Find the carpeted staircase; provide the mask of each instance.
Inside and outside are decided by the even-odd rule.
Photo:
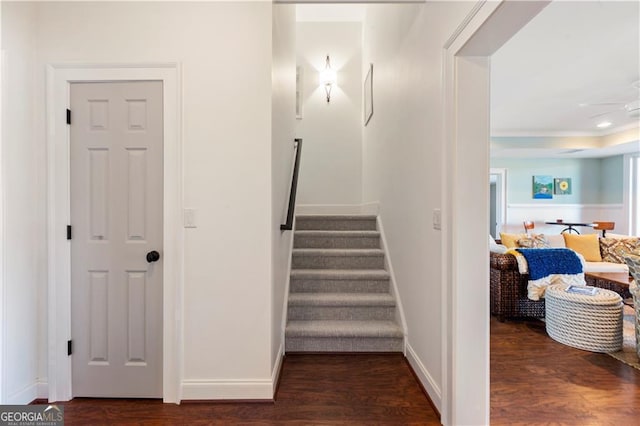
[[[396,305],[394,296],[390,293],[390,275],[385,269],[385,259],[377,229],[375,216],[313,215],[301,215],[296,218],[288,310],[288,320],[285,333],[286,352],[394,352],[403,351],[403,331],[396,321]]]

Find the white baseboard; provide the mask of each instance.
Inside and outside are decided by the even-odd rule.
[[[429,396],[439,412],[442,413],[442,396],[440,387],[436,383],[431,376],[409,343],[407,341],[406,346],[406,356],[409,362]]]
[[[7,400],[5,403],[9,405],[25,405],[30,403],[38,398],[38,386],[37,382],[35,382],[26,386],[20,390],[8,396]]]
[[[281,370],[284,357],[284,338],[280,347],[278,351],[276,362],[273,369],[271,378],[272,384],[272,397],[275,398],[275,394]]]
[[[320,214],[318,215],[327,214],[327,215],[334,214],[342,214],[346,215],[353,214],[362,214],[362,205],[322,205],[302,204],[296,206],[296,214]]]
[[[48,391],[48,382],[43,381],[39,381],[38,383],[37,381],[37,398],[40,399],[48,399],[49,392]]]
[[[248,379],[246,380],[184,380],[182,383],[182,400],[272,400],[274,385],[272,379]]]
[[[376,217],[379,213],[379,209],[380,205],[378,201],[374,202],[365,203],[360,206],[361,208],[361,213],[364,214],[376,215]]]
[[[399,321],[403,331],[404,337],[404,344],[405,346],[404,351],[406,357],[407,331],[408,330],[402,302],[395,277],[395,273],[393,267],[391,255],[389,251],[381,215],[377,217],[377,227],[380,234],[382,248],[385,253],[385,264],[390,276],[391,291],[397,303],[397,318]]]

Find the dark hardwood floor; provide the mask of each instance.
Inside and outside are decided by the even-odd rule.
[[[66,425],[132,424],[143,425],[159,424],[172,425],[327,425],[437,425],[440,420],[421,390],[402,355],[289,355],[285,359],[275,402],[253,403],[228,403],[220,402],[184,403],[179,406],[154,400],[103,400],[79,398],[64,404]],[[546,333],[542,322],[535,320],[499,322],[491,318],[491,421],[492,425],[610,425],[623,426],[640,424],[640,372],[606,355],[577,350],[553,341]]]
[[[403,356],[399,354],[366,354],[362,355],[289,355],[285,358],[275,402],[254,403],[236,403],[188,402],[181,405],[166,404],[153,400],[123,400],[78,398],[63,404],[65,412],[65,425],[133,424],[140,425],[162,424],[171,425],[329,425],[439,425],[439,419],[415,379]]]
[[[633,368],[605,354],[593,353],[572,348],[554,341],[546,334],[544,322],[536,320],[513,321],[501,323],[492,317],[491,324],[491,424],[496,425],[538,424],[571,425],[610,425],[623,426],[640,424],[640,371]]]

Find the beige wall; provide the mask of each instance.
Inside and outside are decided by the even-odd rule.
[[[282,193],[272,197],[272,165],[290,161],[278,158],[285,151],[271,145],[272,129],[272,4],[268,2],[120,3],[62,3],[56,2],[11,4],[3,2],[2,29],[11,54],[20,53],[20,63],[13,63],[7,82],[9,103],[17,103],[15,126],[6,130],[11,144],[3,144],[3,151],[11,154],[13,166],[4,161],[13,184],[5,187],[14,203],[6,218],[15,217],[5,246],[13,251],[11,278],[16,290],[12,303],[20,312],[10,313],[12,329],[22,334],[11,339],[13,347],[4,366],[13,372],[6,385],[8,394],[14,394],[26,386],[34,387],[38,376],[46,380],[47,352],[46,309],[35,310],[38,297],[46,295],[45,281],[47,260],[45,256],[46,183],[45,66],[49,63],[106,63],[113,64],[175,62],[181,63],[183,184],[184,206],[196,210],[197,228],[185,230],[184,290],[184,361],[185,397],[196,395],[201,398],[250,397],[268,398],[272,372],[271,340],[274,311],[272,280],[274,240],[272,203],[281,201]],[[278,274],[282,275],[282,259],[278,258]],[[30,402],[34,393],[18,402]],[[282,183],[282,176],[276,176],[273,183]],[[40,333],[35,332],[37,317]]]
[[[41,368],[46,365],[46,357],[41,355],[38,337],[46,327],[39,319],[46,318],[46,289],[44,282],[46,275],[46,222],[45,161],[44,143],[37,138],[37,130],[34,125],[34,108],[38,98],[35,88],[39,75],[35,74],[36,20],[36,6],[30,3],[10,4],[2,2],[2,50],[3,54],[2,81],[2,150],[0,156],[0,163],[2,191],[2,227],[0,231],[3,246],[0,268],[1,342],[4,347],[0,350],[0,403],[19,403],[30,402],[37,393],[38,381],[46,380],[46,374]]]
[[[271,365],[276,368],[284,349],[283,320],[285,316],[290,257],[290,249],[292,241],[292,231],[279,231],[280,224],[285,223],[289,198],[293,161],[295,130],[295,12],[295,5],[274,5],[273,14],[273,71],[272,82],[273,86],[272,105],[272,193],[273,200],[271,226],[273,243],[273,273]]]
[[[297,64],[304,68],[303,111],[304,118],[297,121],[296,136],[304,139],[304,150],[301,162],[299,196],[298,203],[308,205],[347,205],[360,204],[362,195],[361,181],[362,165],[362,41],[361,22],[298,22],[296,28]],[[332,90],[330,103],[326,102],[325,89],[319,85],[319,70],[324,69],[326,54],[330,55],[331,64],[337,75],[337,84]]]
[[[363,134],[363,202],[380,202],[380,218],[383,224],[408,329],[408,354],[436,406],[441,407],[443,382],[442,335],[443,319],[441,284],[442,275],[441,232],[432,228],[432,211],[441,207],[443,165],[442,55],[445,42],[473,5],[469,2],[430,2],[423,5],[368,5],[364,31],[363,65],[374,63],[373,82],[374,114]]]

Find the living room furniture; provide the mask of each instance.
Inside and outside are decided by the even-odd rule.
[[[570,232],[569,233],[573,232],[577,234],[581,234],[575,227],[581,226],[582,227],[593,227],[592,223],[569,222],[555,220],[557,221],[546,221],[545,224],[552,225],[564,226],[560,233]]]
[[[585,280],[588,286],[592,286],[607,289],[616,292],[624,299],[631,298],[631,294],[629,289],[629,285],[633,280],[627,272],[585,272]]]
[[[490,311],[492,315],[496,315],[499,321],[503,322],[506,318],[525,317],[541,318],[545,317],[545,304],[544,300],[536,301],[531,300],[527,297],[528,291],[527,287],[529,276],[528,274],[520,274],[518,268],[516,259],[513,255],[490,252]]]
[[[506,253],[490,252],[490,312],[498,318],[501,322],[508,318],[528,317],[537,318],[545,318],[545,300],[535,301],[528,299],[528,286],[529,274],[520,274],[516,258],[512,254]],[[623,286],[623,278],[628,276],[628,272],[623,272],[619,275],[605,275],[593,273],[587,269],[585,273],[585,279],[589,285],[618,291],[624,296],[628,290]],[[597,271],[600,264],[617,266],[608,262],[587,262],[587,266]]]
[[[523,224],[525,232],[525,234],[529,234],[529,232],[535,228],[535,223],[532,221],[524,221]]]
[[[566,285],[556,284],[548,287],[545,294],[546,304],[546,330],[550,337],[563,344],[587,351],[607,353],[621,350],[623,339],[622,325],[623,317],[623,306],[621,297],[616,293],[610,290],[595,288],[594,295],[568,292]],[[595,287],[583,287],[589,289]]]
[[[602,237],[605,238],[606,231],[609,230],[614,230],[615,226],[615,222],[610,222],[594,221],[593,224],[593,228],[596,230],[601,230],[602,232]]]

